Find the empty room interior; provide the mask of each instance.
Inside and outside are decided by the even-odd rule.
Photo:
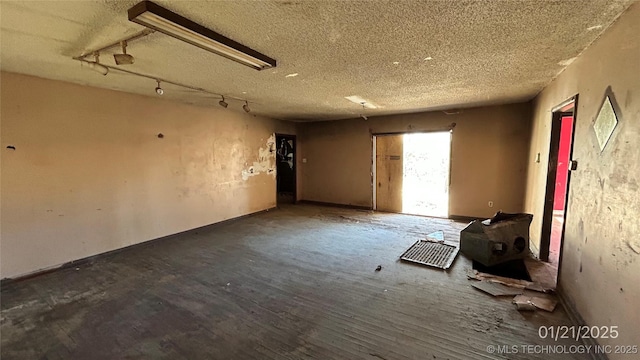
[[[640,329],[640,2],[634,0],[552,1],[310,1],[288,0],[232,1],[1,1],[0,6],[0,206],[0,358],[9,359],[639,359]]]

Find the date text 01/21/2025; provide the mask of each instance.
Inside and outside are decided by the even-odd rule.
[[[556,341],[563,339],[572,339],[576,341],[579,341],[583,339],[615,339],[619,337],[618,326],[540,326],[538,330],[538,334],[541,339],[552,339]]]

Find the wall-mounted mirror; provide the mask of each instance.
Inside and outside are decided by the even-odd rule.
[[[596,136],[599,144],[600,151],[603,151],[617,124],[618,120],[609,95],[606,96],[598,115],[593,126],[595,131]]]

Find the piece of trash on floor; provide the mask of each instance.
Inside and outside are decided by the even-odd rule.
[[[375,270],[376,271],[381,271],[382,270],[382,266],[380,265],[378,265]]]
[[[499,276],[480,272],[476,270],[472,270],[474,271],[468,275],[468,279],[472,279],[497,283],[512,287],[521,288],[527,288],[531,285],[534,283],[524,280],[516,279]]]
[[[427,234],[426,239],[428,241],[435,242],[439,242],[443,243],[444,241],[444,231],[440,230],[438,231]]]
[[[529,297],[525,297],[521,298],[521,295],[514,297],[513,303],[515,304],[518,311],[534,311],[537,309],[529,299]]]
[[[513,299],[513,302],[517,307],[520,311],[522,306],[523,310],[529,311],[528,307],[532,306],[536,308],[550,312],[554,311],[557,304],[557,300],[552,299],[533,296],[519,295]]]
[[[523,293],[524,289],[520,288],[511,287],[496,283],[485,281],[472,282],[472,286],[477,289],[487,293],[495,297],[498,296],[508,296],[519,295]]]
[[[456,246],[449,245],[441,242],[434,242],[426,240],[419,240],[400,256],[401,260],[407,261],[447,270],[451,266],[457,255],[459,250]]]

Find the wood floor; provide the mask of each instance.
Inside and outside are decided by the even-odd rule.
[[[3,286],[1,309],[1,359],[10,359],[432,359],[584,359],[584,355],[558,354],[498,354],[486,352],[489,345],[578,345],[570,340],[556,342],[538,337],[538,327],[542,325],[571,325],[561,306],[554,312],[519,313],[511,303],[511,298],[494,298],[471,287],[465,275],[471,267],[470,261],[460,254],[448,272],[399,262],[397,257],[413,243],[429,232],[443,230],[447,239],[458,239],[459,230],[466,225],[447,220],[304,205],[292,205],[222,225],[194,230],[102,257],[91,263]],[[382,264],[382,271],[373,271]]]

